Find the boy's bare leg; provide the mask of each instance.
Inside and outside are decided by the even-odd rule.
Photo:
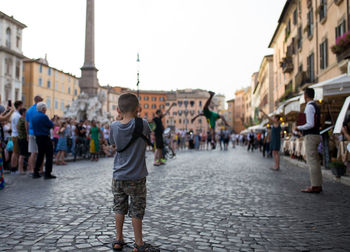
[[[132,223],[134,232],[135,242],[138,246],[140,246],[144,245],[142,238],[142,220],[138,218],[132,218]]]
[[[210,91],[209,92],[210,96],[206,102],[204,106],[204,110],[206,107],[208,109],[212,99],[215,94],[214,92]]]
[[[123,234],[123,227],[125,216],[121,214],[115,214],[115,219],[116,235],[116,240],[120,241],[124,241]]]
[[[18,163],[19,161],[18,168],[19,166],[19,171],[22,175],[24,172],[23,166],[24,162],[24,159],[25,157],[21,155],[19,156],[19,160]]]

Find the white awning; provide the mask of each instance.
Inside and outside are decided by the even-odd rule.
[[[350,108],[349,106],[350,104],[350,96],[348,97],[347,97],[338,116],[333,132],[335,134],[340,134],[343,124],[345,118],[347,113]]]
[[[322,82],[310,86],[310,88],[314,88],[315,92],[315,100],[322,100],[324,97],[329,96],[345,94],[350,94],[350,78],[347,74],[343,74],[343,75],[338,76]],[[300,99],[300,104],[305,103],[305,101],[303,95],[302,95]]]
[[[284,106],[284,114],[286,115],[292,112],[300,112],[300,106],[299,99],[300,101],[300,96],[296,96],[298,97],[294,97],[286,101],[285,105]]]

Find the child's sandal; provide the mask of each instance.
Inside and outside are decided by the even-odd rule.
[[[139,246],[135,243],[134,246],[133,252],[160,252],[160,249],[156,248],[149,244],[145,243],[143,244],[145,245]]]
[[[112,247],[114,251],[120,251],[122,250],[124,245],[125,245],[127,244],[123,241],[119,240],[114,240],[112,243]]]

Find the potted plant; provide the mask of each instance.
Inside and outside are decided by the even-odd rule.
[[[340,177],[345,175],[346,171],[346,167],[344,163],[340,161],[334,161],[329,163],[329,168],[331,168],[333,174],[338,178],[340,178]]]

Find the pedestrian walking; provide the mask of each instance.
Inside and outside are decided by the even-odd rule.
[[[32,122],[33,117],[38,113],[37,109],[37,105],[38,103],[43,101],[43,99],[39,96],[35,96],[34,99],[34,105],[33,105],[27,110],[25,119],[26,123],[25,124],[27,133],[28,141],[28,151],[30,154],[29,160],[28,161],[29,171],[34,172],[34,169],[37,157],[38,149],[35,136],[34,134]]]
[[[28,158],[28,146],[27,135],[25,126],[25,122],[26,108],[22,108],[18,110],[21,116],[17,124],[18,139],[19,151],[19,157],[18,166],[20,174],[22,175],[26,174],[24,170],[24,161],[27,156]]]
[[[122,115],[123,120],[113,122],[110,128],[110,140],[111,144],[116,145],[118,151],[115,157],[113,172],[112,189],[114,197],[114,204],[113,209],[115,213],[116,238],[112,245],[114,250],[122,250],[125,243],[123,232],[123,226],[126,213],[132,218],[132,224],[134,231],[135,244],[133,252],[156,252],[160,251],[149,244],[144,243],[142,236],[142,221],[145,213],[147,188],[146,187],[146,177],[148,173],[145,160],[146,142],[143,138],[148,137],[151,131],[146,120],[136,117],[140,109],[138,98],[133,94],[127,93],[120,96],[118,102],[118,113]],[[141,128],[137,138],[133,138],[137,120],[141,123]]]
[[[269,121],[272,125],[271,131],[270,148],[271,149],[274,160],[274,167],[270,169],[275,171],[279,171],[280,169],[280,153],[279,153],[281,145],[281,133],[280,118],[277,114],[272,117],[268,116],[264,111],[260,109],[260,110],[263,114]]]
[[[310,178],[311,182],[311,186],[306,188],[301,191],[307,193],[318,193],[322,192],[322,176],[320,163],[318,151],[318,146],[320,143],[320,108],[316,104],[314,100],[315,93],[314,89],[310,88],[306,88],[304,91],[304,96],[306,104],[305,111],[305,125],[299,122],[297,128],[303,134],[305,143],[305,147],[306,161],[309,167]]]
[[[32,121],[33,130],[38,148],[38,154],[34,171],[33,178],[40,178],[39,169],[43,162],[45,156],[46,159],[45,164],[45,174],[44,179],[54,179],[57,177],[52,175],[53,151],[53,147],[50,138],[50,130],[54,125],[45,114],[47,110],[47,105],[43,102],[39,102],[37,105],[37,109],[38,113],[35,114]]]
[[[4,168],[4,164],[3,166],[4,160],[4,150],[6,147],[5,141],[4,132],[2,125],[0,124],[0,190],[4,188],[5,187]],[[10,107],[8,107],[6,111],[4,107],[0,105],[0,123],[5,121],[9,120],[12,115],[14,111],[14,108]]]

